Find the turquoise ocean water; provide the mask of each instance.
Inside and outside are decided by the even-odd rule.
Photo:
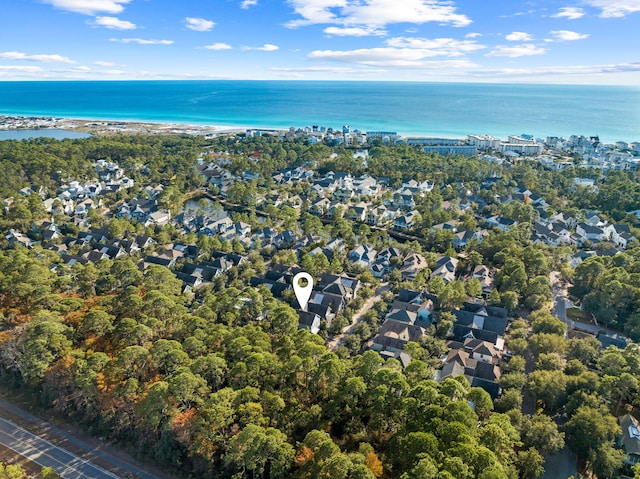
[[[613,86],[503,84],[297,81],[112,81],[70,82],[0,82],[0,115],[57,116],[72,118],[130,120],[263,128],[285,128],[317,125],[336,128],[346,124],[361,130],[395,131],[404,135],[430,135],[463,137],[469,134],[489,134],[503,138],[511,134],[529,134],[537,136],[599,135],[603,141],[640,141],[640,88]]]

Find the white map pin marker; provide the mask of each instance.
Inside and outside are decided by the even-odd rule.
[[[313,280],[312,276],[308,273],[304,272],[300,272],[294,276],[292,281],[293,285],[293,289],[301,309],[306,311],[306,308],[312,292],[313,286]],[[301,285],[301,281],[303,284],[306,279],[306,286]]]

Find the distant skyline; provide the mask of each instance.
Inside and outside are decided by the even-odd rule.
[[[0,19],[0,80],[264,79],[277,80],[354,80],[467,82],[517,82],[587,84],[640,85],[640,0],[578,0],[574,1],[534,0],[217,0],[12,0],[4,2]]]

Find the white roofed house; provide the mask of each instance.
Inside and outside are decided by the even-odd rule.
[[[93,200],[89,198],[77,203],[75,209],[74,214],[78,216],[84,216],[88,214],[89,210],[95,208],[95,205]]]
[[[406,188],[395,192],[393,196],[393,203],[394,205],[402,208],[411,209],[415,208],[414,192]]]
[[[17,245],[28,248],[31,248],[33,244],[32,240],[26,235],[19,232],[13,229],[10,229],[10,233],[5,236],[5,239],[9,242],[9,246],[13,246]]]
[[[368,207],[366,203],[362,202],[354,206],[350,206],[347,212],[347,216],[352,220],[360,222],[364,222],[366,218],[366,215]]]
[[[388,209],[385,205],[381,205],[379,206],[370,207],[367,209],[366,222],[367,224],[372,225],[382,226],[387,224],[393,219],[395,215],[393,211]]]
[[[371,264],[376,260],[377,252],[372,246],[365,244],[360,244],[349,253],[349,259],[357,264],[361,264],[362,266],[367,267]]]
[[[612,225],[612,229],[610,240],[618,246],[626,249],[629,243],[635,240],[635,238],[631,232],[629,226],[625,224],[616,224]]]
[[[464,229],[456,232],[452,243],[454,248],[458,249],[456,250],[464,249],[470,241],[475,240],[478,242],[482,242],[486,234],[486,230],[480,231],[473,231]]]
[[[145,226],[164,226],[168,224],[171,218],[169,210],[158,210],[149,214],[145,222]]]
[[[331,202],[325,198],[321,198],[316,201],[312,203],[309,209],[309,212],[318,216],[322,216],[326,214],[329,210],[331,206]]]
[[[495,283],[494,279],[494,275],[492,271],[488,266],[484,265],[477,265],[471,275],[471,279],[477,279],[480,281],[482,288],[482,295],[486,298],[491,292],[494,288]]]
[[[428,267],[428,263],[426,259],[421,255],[416,253],[410,253],[405,259],[402,266],[400,270],[401,274],[403,280],[411,280],[415,279],[418,273],[422,270]]]
[[[456,269],[458,265],[458,260],[449,256],[444,256],[439,258],[436,262],[435,267],[431,274],[431,279],[438,277],[442,278],[445,283],[449,283],[455,279],[455,275]]]

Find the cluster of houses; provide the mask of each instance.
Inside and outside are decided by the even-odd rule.
[[[322,323],[329,327],[332,321],[347,305],[351,301],[357,297],[357,293],[361,286],[360,281],[347,275],[322,274],[318,282],[314,284],[308,303],[304,309],[300,307],[297,309],[299,317],[299,327],[310,330],[314,334],[319,333]],[[303,270],[299,268],[280,265],[273,265],[266,273],[264,277],[251,277],[250,284],[255,287],[263,286],[270,290],[274,297],[282,299],[285,292],[292,290],[293,277]]]
[[[580,159],[580,166],[600,170],[604,172],[611,170],[621,170],[636,171],[640,162],[640,142],[627,143],[623,141],[619,141],[612,144],[602,144],[597,136],[587,137],[583,136],[573,135],[567,139],[559,137],[547,137],[545,143],[548,154],[540,157],[539,161],[551,169],[558,170],[575,165],[573,159],[568,155],[577,155]]]
[[[286,131],[263,130],[247,130],[247,136],[259,136],[263,134],[278,135],[283,139],[305,139],[312,144],[324,142],[334,145],[365,146],[377,141],[385,143],[404,143],[421,147],[423,151],[445,155],[449,154],[469,156],[474,156],[482,152],[496,152],[511,161],[516,161],[522,157],[535,157],[542,163],[553,169],[560,169],[574,164],[571,155],[578,155],[581,159],[581,165],[602,170],[636,170],[640,161],[640,142],[627,143],[622,140],[609,145],[601,142],[598,136],[573,135],[568,138],[550,136],[543,139],[537,139],[529,135],[510,135],[506,140],[489,135],[470,134],[463,138],[417,137],[405,137],[394,131],[371,131],[363,132],[346,125],[339,129],[335,129],[316,126],[301,128],[292,127]]]
[[[397,359],[405,366],[411,361],[411,357],[403,350],[409,341],[418,342],[426,333],[427,328],[431,326],[433,319],[434,306],[437,301],[436,297],[423,291],[415,291],[402,289],[393,303],[390,310],[375,335],[367,344],[367,348],[377,351],[381,356],[387,358],[392,357]]]
[[[462,308],[454,311],[455,321],[447,336],[448,353],[441,358],[441,368],[437,370],[436,379],[441,382],[449,377],[465,376],[473,387],[482,387],[495,399],[500,393],[499,383],[505,345],[504,335],[507,327],[507,312],[504,308],[491,307],[473,303],[464,303]],[[426,333],[428,328],[434,324],[434,307],[438,300],[435,296],[424,291],[401,289],[374,337],[368,341],[366,347],[376,351],[384,358],[396,358],[405,366],[411,361],[411,357],[403,350],[409,341],[419,342]]]
[[[564,245],[573,246],[584,249],[606,242],[611,244],[611,255],[627,248],[631,242],[636,240],[627,224],[613,224],[603,221],[595,212],[585,212],[582,222],[573,214],[559,213],[548,218],[540,219],[533,224],[532,233],[533,244],[545,244],[549,246],[560,246]],[[571,258],[570,264],[574,267],[585,258],[593,254],[584,251],[580,251]]]

